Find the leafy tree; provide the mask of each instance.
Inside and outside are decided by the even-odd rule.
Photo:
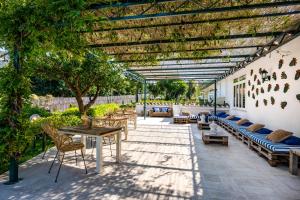
[[[87,111],[95,102],[98,96],[110,92],[122,79],[122,68],[118,65],[109,62],[109,57],[105,54],[99,51],[84,50],[78,54],[74,54],[68,51],[62,51],[48,52],[48,57],[42,57],[36,62],[37,68],[36,72],[44,77],[54,80],[62,80],[72,92],[76,99],[81,115],[85,115]],[[89,100],[86,104],[83,100],[83,96],[89,96]]]
[[[163,94],[161,88],[160,89],[159,84],[149,84],[148,87],[149,92],[155,97],[156,97]]]
[[[186,97],[190,100],[192,98],[196,91],[195,83],[191,80],[188,82],[188,88],[186,93]]]
[[[33,77],[31,77],[31,89],[32,93],[37,95],[40,96],[45,96],[49,94],[50,94],[57,97],[67,97],[74,96],[62,80],[50,80],[39,78],[35,76]]]
[[[177,102],[180,96],[185,94],[187,89],[187,85],[184,81],[180,80],[162,80],[157,82],[158,87],[165,93],[165,99],[168,100],[176,99]]]
[[[1,144],[0,149],[1,157],[9,157],[11,166],[10,171],[9,182],[13,183],[18,181],[18,159],[28,143],[30,139],[26,133],[26,125],[28,121],[23,118],[22,113],[23,104],[28,100],[30,92],[30,78],[33,67],[29,61],[34,60],[36,56],[43,54],[50,49],[58,48],[65,49],[73,49],[75,52],[78,48],[82,48],[86,39],[80,36],[80,30],[87,30],[90,25],[89,21],[89,13],[86,13],[84,20],[81,14],[89,4],[82,0],[75,1],[69,0],[64,1],[58,0],[6,0],[0,2],[0,47],[5,49],[9,52],[11,59],[10,64],[1,69],[1,83],[0,87],[1,109]]]

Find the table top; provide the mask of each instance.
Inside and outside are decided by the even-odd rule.
[[[215,131],[203,131],[202,134],[206,136],[216,136],[219,137],[217,136],[222,137],[229,137],[222,131],[219,130]]]
[[[94,118],[95,121],[100,120],[106,120],[117,121],[128,120],[128,117],[122,116],[119,116],[115,117],[100,117]]]
[[[82,126],[76,126],[72,127],[65,127],[58,130],[64,132],[82,134],[91,135],[100,136],[105,135],[109,133],[113,133],[114,132],[119,131],[123,128],[119,128],[103,127],[95,127],[89,128]]]
[[[211,124],[209,122],[205,122],[197,121],[198,124]]]
[[[184,119],[189,117],[187,116],[174,116],[174,118],[180,119]]]

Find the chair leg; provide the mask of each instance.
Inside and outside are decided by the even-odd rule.
[[[48,149],[48,145],[47,144],[43,154],[42,158],[43,160]]]
[[[86,173],[87,175],[87,169],[84,157],[82,149],[81,148],[81,153],[84,164]]]
[[[93,152],[95,148],[95,143],[92,139],[94,138],[91,138],[92,143],[91,144],[92,149],[91,156],[92,157],[93,156]]]
[[[77,154],[75,149],[75,155],[76,167],[77,165]]]
[[[109,136],[109,141],[111,154],[112,157],[112,150],[111,146],[112,142],[111,144],[111,138]]]
[[[59,151],[57,149],[57,152],[53,161],[48,171],[49,175],[51,171],[51,170],[56,159],[58,155]]]
[[[60,172],[61,167],[64,159],[65,153],[63,153],[62,159],[60,163],[58,171],[56,177],[55,181],[56,183]]]

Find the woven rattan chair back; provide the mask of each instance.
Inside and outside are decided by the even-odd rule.
[[[42,123],[42,128],[45,133],[52,139],[54,143],[58,150],[59,149],[64,145],[64,144],[72,142],[72,138],[71,138],[68,136],[59,134],[56,128],[55,128],[51,125],[48,123],[44,123],[43,125]]]

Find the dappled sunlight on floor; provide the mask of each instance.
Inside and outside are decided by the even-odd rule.
[[[130,126],[128,141],[122,142],[122,164],[115,164],[115,148],[113,145],[113,154],[111,158],[109,146],[104,147],[104,171],[101,175],[95,173],[95,158],[91,154],[91,148],[87,148],[86,157],[89,172],[86,176],[80,157],[77,167],[72,152],[67,157],[67,162],[62,167],[58,183],[54,183],[55,176],[58,165],[56,164],[49,176],[47,172],[55,152],[54,148],[49,151],[43,161],[41,155],[25,163],[20,169],[20,176],[25,179],[12,186],[0,185],[0,199],[135,199],[268,199],[297,199],[300,195],[300,179],[289,174],[286,167],[271,168],[264,159],[259,157],[240,142],[229,136],[229,147],[217,145],[204,145],[201,140],[201,135],[195,124],[176,125],[172,123],[172,119],[166,118],[139,118],[137,131]],[[5,174],[0,177],[0,183],[7,178]]]

